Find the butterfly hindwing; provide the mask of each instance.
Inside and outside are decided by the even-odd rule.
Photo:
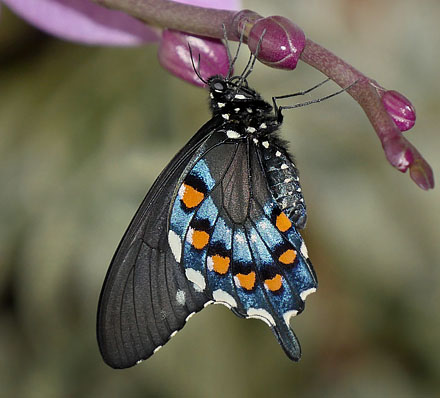
[[[280,343],[291,359],[300,359],[299,345],[289,325],[290,318],[304,309],[303,292],[316,288],[316,279],[301,251],[303,241],[294,224],[280,209],[271,192],[267,181],[262,150],[248,140],[224,140],[224,131],[216,131],[211,138],[215,145],[205,146],[206,150],[188,171],[179,188],[170,215],[170,244],[187,277],[194,285],[195,289],[203,292],[215,302],[225,304],[241,317],[262,319],[271,326]],[[219,166],[218,159],[224,159]]]

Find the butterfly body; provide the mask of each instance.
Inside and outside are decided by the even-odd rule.
[[[188,317],[210,303],[224,304],[240,317],[261,319],[271,327],[282,347],[291,359],[299,360],[301,348],[289,326],[290,318],[303,310],[305,297],[316,289],[317,283],[303,240],[298,231],[306,225],[306,211],[296,167],[283,142],[276,136],[282,119],[278,113],[239,77],[229,78],[215,76],[208,79],[213,117],[174,158],[153,185],[129,227],[112,261],[101,295],[98,316],[98,339],[103,357],[112,367],[126,367],[150,356],[184,325]]]

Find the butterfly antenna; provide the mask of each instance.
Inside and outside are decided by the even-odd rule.
[[[316,103],[318,103],[331,98],[344,92],[348,90],[357,83],[359,79],[352,83],[348,86],[338,91],[323,97],[316,99],[288,106],[280,106],[278,107],[276,103],[276,99],[282,98],[286,98],[292,96],[292,95],[283,96],[279,97],[274,97],[275,110],[277,114],[278,119],[279,123],[282,119],[281,111],[285,109],[292,109],[301,107]],[[320,85],[324,84],[328,80],[322,82],[318,85],[311,88],[313,89]],[[307,90],[311,92],[311,89]]]
[[[245,80],[249,76],[253,69],[258,56],[259,51],[260,51],[262,40],[266,32],[266,28],[262,33],[257,44],[257,47],[254,55],[251,53],[247,64],[243,71],[237,84],[237,86],[236,93],[242,85]]]
[[[229,47],[229,41],[228,41],[226,28],[224,24],[222,24],[223,29],[224,37],[226,44],[228,53],[229,63],[230,64],[227,77],[228,79],[232,76],[233,68],[238,57],[242,43],[243,43],[244,33],[244,27],[242,30],[240,36],[239,42],[234,57],[232,58]]]
[[[251,64],[248,70],[244,76],[244,80],[245,79],[249,76],[253,69],[258,56],[259,52],[261,48],[261,44],[264,36],[266,32],[266,29],[264,29],[261,35],[257,44],[257,47]]]
[[[200,52],[198,55],[198,67],[196,68],[194,61],[194,59],[192,49],[190,44],[188,42],[188,47],[189,49],[192,66],[194,71],[197,76],[204,84],[208,84],[208,82],[201,76],[200,69],[200,61],[201,57],[200,56]]]

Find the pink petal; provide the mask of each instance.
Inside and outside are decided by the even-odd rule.
[[[33,25],[50,34],[66,40],[74,41],[89,44],[130,46],[139,45],[146,42],[157,41],[161,35],[138,20],[124,13],[102,7],[89,0],[2,0],[15,13]],[[213,8],[236,9],[239,5],[239,0],[225,0],[224,2],[203,0],[183,0],[179,2]]]

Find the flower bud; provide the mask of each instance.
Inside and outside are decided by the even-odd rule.
[[[205,81],[210,77],[214,75],[221,75],[226,76],[229,69],[229,62],[226,48],[222,40],[191,35],[183,32],[165,29],[162,34],[162,38],[159,46],[158,55],[161,65],[174,75],[192,84],[199,86],[205,86],[205,84],[196,74],[194,67]],[[190,45],[192,53],[192,59],[189,47]]]
[[[392,118],[396,125],[400,131],[405,131],[410,129],[415,125],[416,116],[415,109],[409,100],[404,96],[398,92],[393,90],[388,90],[383,92],[381,96],[381,100],[387,112]]]
[[[305,45],[305,34],[298,26],[288,19],[280,16],[273,16],[257,20],[251,29],[248,36],[248,46],[252,53],[255,54],[259,45],[257,59],[268,66],[281,69],[295,69]]]

